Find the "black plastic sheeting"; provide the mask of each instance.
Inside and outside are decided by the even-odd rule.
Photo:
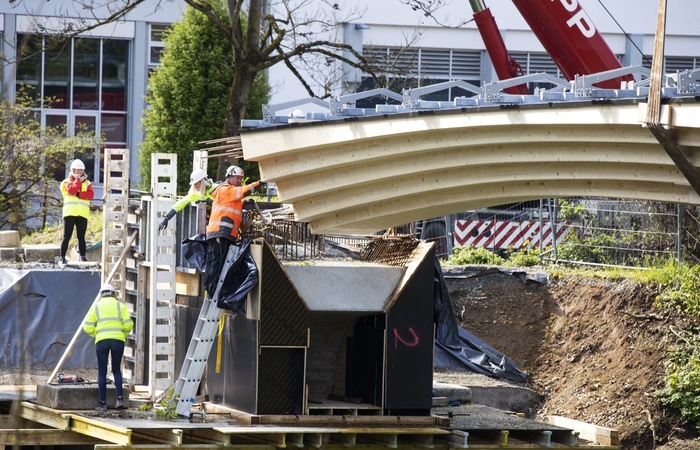
[[[434,357],[434,369],[465,369],[496,378],[506,379],[512,381],[523,382],[527,381],[527,374],[521,371],[513,361],[472,334],[457,325],[454,309],[438,259],[436,257],[435,268],[435,322],[437,327]]]
[[[222,309],[227,309],[237,313],[245,314],[246,310],[245,306],[247,294],[254,288],[258,281],[258,270],[254,260],[250,252],[251,239],[244,239],[243,241],[230,247],[228,252],[235,251],[235,258],[233,264],[228,270],[226,274],[221,274],[225,280],[217,302],[217,306]]]
[[[0,274],[0,346],[0,367],[38,367],[54,368],[60,360],[77,330],[82,329],[82,322],[99,291],[101,277],[99,272],[79,270],[33,270],[1,269]],[[61,369],[93,368],[97,366],[94,345],[94,340],[81,331],[72,348],[70,353],[62,365]]]
[[[217,301],[217,307],[237,313],[246,314],[246,295],[254,288],[258,281],[258,270],[250,251],[251,240],[247,238],[230,246],[229,251],[235,251],[233,264],[223,276],[225,280]],[[204,234],[199,234],[183,240],[182,250],[182,256],[200,272],[206,272],[206,254],[208,243]],[[224,260],[220,260],[217,267],[211,269],[220,273],[223,269]]]

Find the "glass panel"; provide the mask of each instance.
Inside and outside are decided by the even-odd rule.
[[[111,142],[126,143],[126,114],[102,114],[101,119],[101,132],[105,137],[107,142]]]
[[[150,46],[150,64],[160,64],[160,57],[162,50],[163,52],[163,47],[154,46]]]
[[[53,178],[58,181],[65,179],[68,173],[67,166],[67,162],[63,157],[55,156],[46,162],[47,171],[53,174]],[[45,119],[45,126],[53,128],[65,128],[67,124],[67,115],[46,114]]]
[[[102,84],[102,110],[126,111],[128,60],[128,41],[112,40],[104,40],[103,45]]]
[[[164,32],[168,26],[164,24],[151,24],[150,38],[151,42],[163,42],[163,36]]]
[[[16,90],[18,93],[24,91],[34,99],[36,108],[41,106],[41,72],[42,40],[40,36],[19,34],[17,35],[18,49],[18,58],[16,82]]]
[[[95,157],[95,148],[86,148],[76,152],[75,157],[80,158],[86,166],[86,173],[91,181],[95,182],[94,177],[96,164]],[[73,129],[74,135],[81,133],[92,132],[94,133],[96,129],[96,116],[76,115],[75,118],[74,131]]]
[[[74,48],[73,104],[73,109],[95,110],[99,109],[98,87],[99,73],[99,64],[100,40],[96,39],[83,38],[75,40]]]
[[[86,132],[90,131],[94,132],[96,129],[96,116],[85,116],[77,115],[75,118],[75,124],[74,133],[77,134],[81,132]]]
[[[67,124],[67,116],[64,114],[56,115],[58,114],[46,114],[46,127],[59,127],[63,126],[65,128]]]
[[[66,109],[70,107],[69,98],[70,78],[71,47],[70,43],[47,39],[45,50],[44,85],[44,97],[47,98],[52,108]]]

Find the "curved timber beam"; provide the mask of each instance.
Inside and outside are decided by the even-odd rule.
[[[244,131],[242,139],[245,160],[258,161],[262,180],[276,182],[280,200],[293,205],[298,220],[309,222],[314,233],[369,233],[418,220],[511,202],[561,196],[591,196],[633,198],[700,205],[700,197],[679,168],[644,125],[646,105],[637,99],[600,102],[555,103],[510,107],[484,107],[355,118]],[[675,142],[693,168],[700,166],[700,103],[688,98],[661,106],[668,128],[673,130]]]

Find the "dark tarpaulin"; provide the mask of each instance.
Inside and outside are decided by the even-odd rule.
[[[99,291],[100,283],[100,273],[82,270],[44,270],[36,269],[29,271],[3,268],[0,272],[0,321],[3,325],[0,331],[0,348],[4,349],[0,356],[0,366],[17,368],[25,366],[30,367],[42,366],[53,368],[59,361],[77,330],[82,329],[82,322]],[[97,366],[95,353],[94,340],[81,331],[63,365],[62,369],[92,368]]]
[[[498,378],[521,382],[527,381],[527,374],[521,371],[513,361],[472,334],[457,325],[454,309],[438,259],[436,257],[434,283],[435,303],[436,339],[434,351],[434,369],[468,369],[474,372]]]
[[[206,268],[206,250],[208,242],[206,240],[206,234],[198,234],[192,237],[186,238],[182,241],[181,253],[184,259],[190,263],[195,269],[201,272],[204,272]]]
[[[245,239],[238,244],[231,245],[229,251],[236,251],[235,259],[232,265],[224,276],[224,282],[217,303],[218,308],[231,310],[235,313],[245,313],[246,296],[258,282],[258,272],[257,267],[250,252],[251,239]]]
[[[183,247],[183,256],[201,272],[211,271],[208,278],[212,285],[210,289],[214,290],[222,274],[225,262],[228,256],[228,251],[234,251],[234,260],[232,265],[223,276],[225,277],[217,303],[217,307],[244,314],[246,310],[246,296],[258,282],[258,270],[250,251],[251,240],[247,238],[238,243],[231,243],[226,253],[214,256],[209,255],[215,264],[206,268],[207,250],[208,245],[203,234],[184,240],[183,244],[187,243],[187,250]],[[214,274],[218,274],[215,280],[209,277]],[[212,291],[207,295],[213,295]]]

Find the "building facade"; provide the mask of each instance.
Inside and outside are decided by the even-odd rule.
[[[128,14],[125,20],[113,24],[97,27],[72,39],[66,44],[58,46],[45,37],[41,30],[64,28],[68,22],[81,29],[95,23],[91,11],[80,10],[79,3],[68,0],[17,1],[15,5],[4,2],[0,4],[0,31],[2,35],[2,53],[5,60],[2,76],[2,89],[6,98],[15,98],[22,90],[33,97],[42,126],[65,125],[69,134],[81,129],[91,130],[105,137],[105,147],[130,149],[132,153],[130,173],[133,186],[138,179],[138,149],[143,137],[140,125],[146,105],[145,98],[149,72],[159,65],[159,56],[163,46],[163,30],[182,16],[184,1],[147,2]],[[85,161],[87,174],[94,183],[97,198],[102,198],[104,174],[103,149],[87,149],[73,155]],[[94,12],[97,17],[105,17],[108,12],[98,8]],[[67,174],[59,169],[55,175],[60,180]],[[157,2],[158,10],[154,11]]]
[[[353,17],[352,22],[340,24],[335,32],[337,37],[377,63],[398,71],[413,84],[407,85],[406,80],[396,80],[393,91],[403,87],[420,87],[445,81],[462,80],[478,86],[498,79],[481,36],[474,22],[469,0],[454,0],[446,2],[423,2],[443,5],[430,16],[407,5],[408,0],[390,0],[379,2],[367,0],[357,0],[351,3],[362,15]],[[552,0],[571,8],[580,5],[590,21],[600,33],[605,41],[624,66],[639,65],[649,68],[653,52],[659,2],[655,0],[639,0],[632,5],[628,2],[613,0]],[[483,2],[490,9],[509,53],[521,66],[525,75],[542,72],[561,77],[561,73],[511,0],[488,0]],[[670,73],[680,70],[700,68],[700,35],[692,11],[699,7],[691,0],[669,1],[666,13],[665,53],[665,72]],[[303,98],[306,94],[301,85],[284,66],[280,65],[271,69],[269,79],[275,93],[271,103],[278,104]],[[365,74],[344,67],[342,79],[337,82],[334,96],[352,92],[355,87],[370,88],[374,87]],[[474,95],[459,88],[428,95],[423,99],[446,101],[462,95]],[[348,12],[352,7],[346,2],[343,6]],[[311,104],[304,111],[317,110]],[[541,2],[542,8],[547,8],[548,2]]]
[[[70,0],[26,0],[17,2],[0,2],[0,29],[4,59],[2,86],[4,95],[12,99],[21,89],[31,89],[43,125],[65,124],[70,133],[83,126],[106,136],[105,146],[130,149],[132,153],[130,173],[133,187],[138,181],[138,150],[143,138],[141,121],[147,105],[145,101],[149,72],[158,66],[164,29],[183,15],[185,0],[146,1],[117,23],[98,27],[81,34],[64,47],[55,47],[43,37],[42,30],[60,27],[72,20],[81,29],[94,22],[93,16],[107,17],[107,9],[89,11],[79,8],[81,3]],[[339,22],[329,37],[351,45],[375,61],[398,66],[413,87],[453,80],[464,80],[477,86],[497,79],[481,37],[473,21],[469,0],[453,0],[430,16],[407,5],[407,0],[354,0],[340,4]],[[580,3],[605,40],[624,65],[651,65],[658,8],[658,0],[637,0],[631,8],[629,1],[557,0],[569,4]],[[494,16],[507,49],[520,64],[525,74],[539,72],[561,75],[556,66],[510,0],[489,0],[487,4]],[[667,72],[700,67],[700,33],[695,22],[696,0],[668,2],[665,57]],[[268,71],[272,92],[272,105],[308,97],[301,84],[282,63]],[[342,75],[334,84],[333,96],[375,87],[365,74],[342,67]],[[84,159],[99,199],[102,195],[103,167],[101,148],[75,155]],[[425,100],[447,100],[470,93],[455,89],[431,94]],[[55,99],[51,106],[43,100],[48,97]],[[311,2],[307,7],[313,9],[318,6]],[[399,87],[406,80],[396,80]],[[98,2],[107,5],[120,2]],[[352,9],[353,14],[341,14]],[[317,95],[324,94],[318,87]]]

